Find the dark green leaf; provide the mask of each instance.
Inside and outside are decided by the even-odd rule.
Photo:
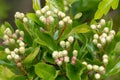
[[[26,80],[25,76],[19,75],[12,77],[12,80]]]

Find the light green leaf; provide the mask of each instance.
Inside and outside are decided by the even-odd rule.
[[[10,72],[12,71],[8,69],[8,68],[1,65],[0,66],[0,80],[10,80],[10,78],[12,78],[15,74],[12,72]]]
[[[111,7],[114,9],[116,9],[118,7],[119,1],[120,0],[102,0],[99,4],[98,9],[95,14],[94,19],[100,19],[102,16],[107,14]]]
[[[36,10],[40,10],[40,2],[39,1],[41,0],[32,0],[33,6],[33,8],[36,12]]]
[[[38,76],[44,80],[55,80],[56,76],[56,72],[57,73],[55,68],[52,66],[41,62],[35,65],[35,72]]]
[[[86,33],[90,31],[90,29],[88,25],[86,24],[82,24],[78,26],[73,28],[69,34],[70,35],[77,33]]]
[[[40,48],[41,47],[37,47],[36,49],[35,47],[35,50],[27,56],[23,62],[24,63],[31,63],[35,58],[39,52]]]
[[[74,16],[74,19],[80,19],[78,18],[82,17],[82,13],[80,12],[78,13]]]

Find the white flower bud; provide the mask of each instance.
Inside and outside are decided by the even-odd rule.
[[[7,59],[10,60],[12,59],[12,56],[11,55],[7,55]]]
[[[96,44],[98,43],[98,40],[97,39],[93,39],[93,43]]]
[[[11,32],[10,28],[5,28],[7,29],[3,32],[6,34],[10,36],[12,35],[12,30]]]
[[[99,35],[98,34],[94,34],[94,39],[98,39],[99,37]]]
[[[108,64],[108,59],[104,58],[106,59],[103,59],[103,63],[106,64]]]
[[[115,35],[115,31],[113,29],[112,31],[111,29],[110,34]]]
[[[40,16],[39,20],[45,23],[46,22],[46,18],[44,16]]]
[[[73,56],[77,56],[78,52],[77,50],[73,50]]]
[[[106,39],[107,42],[111,42],[112,38],[111,36],[107,36]]]
[[[55,59],[58,58],[59,53],[57,52],[59,51],[55,51],[52,53],[52,57]]]
[[[61,16],[62,12],[60,10],[58,13],[58,16]]]
[[[100,22],[101,25],[105,25],[105,20],[103,19],[101,19]]]
[[[25,47],[20,47],[19,49],[20,53],[23,53],[21,54],[25,53]]]
[[[17,37],[17,35],[15,33],[11,36],[16,39]]]
[[[98,71],[99,70],[99,66],[97,65],[93,65],[93,70]]]
[[[5,40],[9,39],[8,35],[4,35],[3,38]]]
[[[5,48],[5,53],[10,54],[12,52],[8,49],[10,48]]]
[[[89,26],[91,27],[91,29],[95,30],[96,29],[96,25],[92,24],[94,25]]]
[[[59,22],[59,26],[64,26],[64,22],[62,20],[60,21]]]
[[[41,11],[39,10],[37,10],[36,13],[39,17],[41,15]]]
[[[100,79],[101,75],[98,73],[95,74],[95,79]]]
[[[65,17],[64,19],[63,17],[63,21],[66,22],[69,20]]]
[[[68,40],[71,44],[74,40],[74,37],[73,36],[69,36],[68,39]]]
[[[20,36],[24,37],[22,36],[24,36],[24,32],[22,31],[19,32]]]
[[[87,67],[88,70],[92,70],[92,68],[93,68],[91,64],[88,64]]]
[[[70,47],[70,43],[71,42],[67,41],[66,41],[65,45],[66,43],[66,48]]]
[[[72,20],[70,20],[72,19],[68,20],[68,24],[72,24]]]
[[[64,62],[68,63],[69,61],[69,57],[67,56],[64,57]]]
[[[21,17],[20,15],[20,19],[24,18],[25,17],[24,13],[20,13]]]
[[[54,22],[54,18],[51,16],[49,16],[50,22]]]
[[[61,16],[62,18],[66,16],[65,13],[61,13]]]
[[[87,66],[87,62],[83,61],[82,64],[86,66]]]
[[[102,46],[99,42],[97,45],[98,48],[101,48]]]
[[[23,20],[24,23],[27,23],[28,22],[28,18],[24,17]]]
[[[17,34],[20,32],[18,29],[14,32]]]
[[[106,39],[104,38],[102,38],[100,39],[102,44],[105,44],[106,43]]]
[[[101,27],[101,25],[98,24],[97,27],[99,30]]]
[[[15,55],[14,58],[16,61],[20,59],[19,55]]]
[[[107,36],[107,34],[106,33],[102,33],[101,37],[106,38]]]
[[[60,41],[60,45],[61,47],[65,47],[66,44],[65,41]]]
[[[58,11],[57,9],[56,9],[54,9],[54,13],[56,13],[57,15]]]
[[[15,55],[16,55],[14,51],[11,51],[11,56],[13,59]]]
[[[51,15],[51,11],[47,11],[46,13],[49,17]]]
[[[13,39],[9,39],[10,43],[13,44],[15,43],[15,40]]]
[[[106,33],[108,33],[109,32],[109,28],[107,27],[105,27],[103,31]]]
[[[108,55],[106,54],[104,54],[103,57],[103,59],[108,59]]]
[[[46,11],[45,7],[44,9],[43,7],[41,10],[41,13],[45,13]]]
[[[105,69],[102,65],[101,67],[100,65],[99,70],[101,72],[105,71]]]
[[[44,8],[46,11],[49,10],[49,6],[46,5]]]
[[[63,53],[64,52],[60,51],[59,50],[58,57],[63,57]]]
[[[67,50],[63,50],[62,53],[63,56],[67,56],[68,55],[68,51]]]
[[[18,53],[19,51],[18,47],[17,49],[16,47],[14,50],[15,53]]]
[[[21,41],[19,44],[20,47],[24,47],[25,46],[24,42]]]
[[[59,66],[63,65],[62,64],[62,61],[58,61],[57,64]]]

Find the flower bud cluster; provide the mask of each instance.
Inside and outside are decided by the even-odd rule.
[[[59,22],[59,26],[62,27],[66,24],[64,23],[71,24],[72,24],[72,20],[69,16],[65,16],[67,15],[63,12],[58,10],[59,9],[54,9],[54,13],[58,15],[59,18],[60,16],[61,20]]]
[[[102,18],[98,24],[93,24],[89,27],[92,27],[90,28],[94,30],[101,29],[106,23],[107,22],[103,19]]]
[[[54,57],[55,63],[59,66],[60,66],[64,63],[66,63],[70,62],[70,57],[68,55],[68,51],[66,50],[62,50],[64,51],[54,51],[52,54],[53,59]],[[76,62],[78,51],[77,50],[73,50],[73,55],[71,59],[71,64],[73,64],[73,66]]]
[[[39,18],[40,21],[47,24],[53,23],[55,19],[54,18],[52,12],[49,7],[50,6],[44,6],[41,10],[37,10],[36,13],[36,14]]]
[[[14,17],[18,19],[21,19],[24,23],[28,22],[28,18],[24,16],[26,15],[24,13],[16,12]]]
[[[24,32],[19,30],[16,30],[15,33],[11,33],[13,32],[9,29],[11,28],[6,28],[4,32],[4,36],[3,37],[4,40],[3,44],[8,46],[9,47],[5,48],[5,53],[7,54],[7,58],[8,60],[12,60],[19,61],[21,59],[19,54],[24,54],[25,52],[25,43],[23,42]]]
[[[108,63],[108,55],[106,54],[104,54],[102,58],[103,58],[103,62],[106,66]]]
[[[73,50],[72,62],[71,62],[73,65],[77,63],[76,62],[78,51],[77,50]]]
[[[86,66],[88,70],[96,72],[95,73],[95,75],[94,75],[96,79],[100,79],[101,74],[105,74],[105,72],[106,72],[104,67],[102,66],[94,65],[86,63],[88,62],[83,61],[82,64]]]
[[[114,30],[110,30],[108,27],[104,27],[102,31],[101,32],[101,28],[104,24],[105,26],[105,20],[103,19],[101,19],[99,24],[97,26],[95,25],[91,25],[91,27],[94,31],[94,29],[98,29],[99,32],[94,34],[93,38],[93,42],[96,46],[97,45],[98,48],[102,48],[102,46],[104,46],[107,42],[111,42],[115,35],[115,31]],[[99,27],[98,28],[98,26],[99,26]]]
[[[74,37],[73,36],[69,36],[67,40],[68,41],[60,41],[60,45],[62,48],[66,48],[70,47],[70,46],[73,42],[74,41]]]
[[[52,53],[52,57],[55,59],[55,63],[59,66],[60,66],[64,63],[62,62],[68,63],[69,62],[68,51],[66,50],[62,50],[64,51],[55,51]]]

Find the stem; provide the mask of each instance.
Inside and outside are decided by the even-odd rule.
[[[66,28],[66,27],[65,25],[62,29],[62,30],[58,38],[57,37],[57,42],[59,40]]]

